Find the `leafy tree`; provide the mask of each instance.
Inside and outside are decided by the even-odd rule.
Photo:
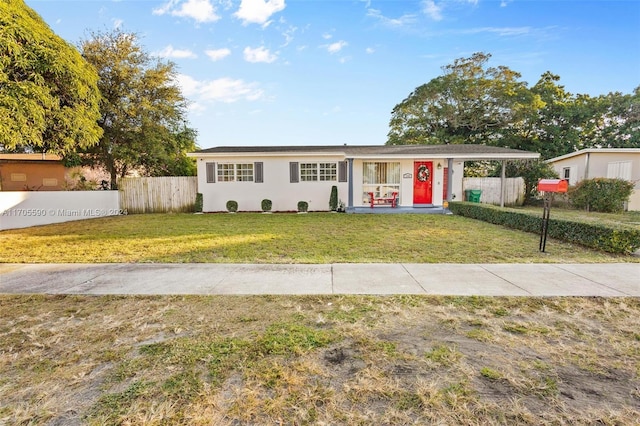
[[[99,77],[98,84],[103,97],[100,107],[101,115],[98,122],[104,133],[98,145],[86,151],[91,162],[105,167],[111,174],[111,187],[115,188],[117,177],[124,177],[128,171],[135,169],[151,176],[195,174],[193,160],[186,157],[186,153],[195,149],[196,132],[187,126],[185,118],[187,102],[175,83],[176,71],[175,64],[154,58],[143,50],[136,35],[116,30],[108,33],[97,33],[81,43],[83,57],[97,69]]]
[[[585,148],[600,147],[640,147],[640,86],[630,95],[615,93],[597,97],[570,94],[559,82],[561,78],[547,70],[533,87],[528,88],[526,83],[519,80],[521,75],[505,66],[487,67],[490,54],[476,53],[470,57],[458,59],[443,68],[443,74],[418,87],[405,99],[393,108],[387,144],[426,144],[477,143],[539,152],[544,160]]]
[[[443,67],[444,74],[417,88],[404,100],[393,108],[387,144],[418,144],[481,143],[500,146],[510,146],[509,140],[513,133],[506,132],[514,122],[523,121],[533,108],[535,99],[528,90],[524,82],[519,81],[520,74],[504,66],[486,68],[486,65],[491,56],[484,53],[476,53],[470,57],[458,59],[452,64]]]
[[[43,20],[21,0],[0,0],[0,149],[12,151],[30,150],[66,154],[78,148],[86,148],[96,144],[103,133],[96,122],[99,116],[99,103],[100,97],[95,70],[84,60],[75,48],[53,33]]]
[[[624,148],[640,148],[640,86],[635,89],[633,94],[624,95],[618,92],[599,97],[598,100],[600,105],[601,119],[597,122],[598,126],[586,140],[587,147]]]

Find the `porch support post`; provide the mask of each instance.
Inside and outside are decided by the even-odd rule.
[[[445,201],[450,201],[452,200],[453,178],[453,158],[448,158],[447,161],[447,200]]]
[[[500,191],[500,207],[504,207],[505,191],[506,177],[505,179],[506,173],[506,160],[501,161],[501,170]]]
[[[347,159],[348,163],[348,206],[346,206],[350,209],[353,209],[353,158],[349,158]]]

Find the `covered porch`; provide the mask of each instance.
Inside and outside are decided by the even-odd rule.
[[[500,205],[504,206],[505,186],[505,166],[507,161],[539,158],[539,154],[524,151],[480,145],[446,145],[432,146],[418,145],[408,146],[386,146],[382,148],[353,149],[346,153],[349,174],[348,183],[348,197],[345,204],[347,212],[365,214],[375,213],[388,214],[416,213],[421,214],[446,214],[448,202],[464,200],[465,195],[463,189],[464,163],[468,161],[487,160],[499,161],[502,165],[502,170],[498,192]]]

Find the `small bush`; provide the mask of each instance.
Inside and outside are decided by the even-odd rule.
[[[297,204],[297,208],[299,212],[307,212],[308,210],[308,202],[304,201],[299,201]]]
[[[200,213],[203,211],[203,194],[201,193],[197,193],[196,195],[195,208],[195,212]]]
[[[570,188],[568,192],[569,201],[573,207],[580,209],[586,209],[587,211],[610,212],[620,212],[624,210],[624,203],[628,201],[634,187],[633,183],[620,179],[598,178],[581,180],[576,186]]]
[[[338,190],[336,185],[332,186],[330,195],[329,206],[331,211],[337,211],[338,205]]]
[[[560,240],[612,253],[631,254],[640,247],[640,230],[630,228],[607,226],[596,223],[588,223],[554,219],[549,219],[548,236]],[[528,232],[540,234],[542,226],[542,218],[528,214],[501,209],[497,207],[482,204],[461,202],[451,202],[449,208],[454,214]]]
[[[238,202],[233,200],[229,200],[226,204],[227,211],[230,212],[234,213],[237,212],[238,208]]]
[[[261,202],[261,207],[263,212],[266,212],[271,211],[272,205],[272,201],[268,199],[263,199]]]

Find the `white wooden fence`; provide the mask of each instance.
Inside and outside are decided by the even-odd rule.
[[[501,178],[463,178],[463,190],[482,190],[480,202],[489,204],[500,205]],[[523,177],[505,179],[504,198],[505,205],[523,205],[525,198],[525,186]]]
[[[174,212],[194,212],[197,189],[197,179],[194,175],[187,177],[152,177],[124,178],[118,181],[120,200],[120,208],[128,212],[128,214]]]

